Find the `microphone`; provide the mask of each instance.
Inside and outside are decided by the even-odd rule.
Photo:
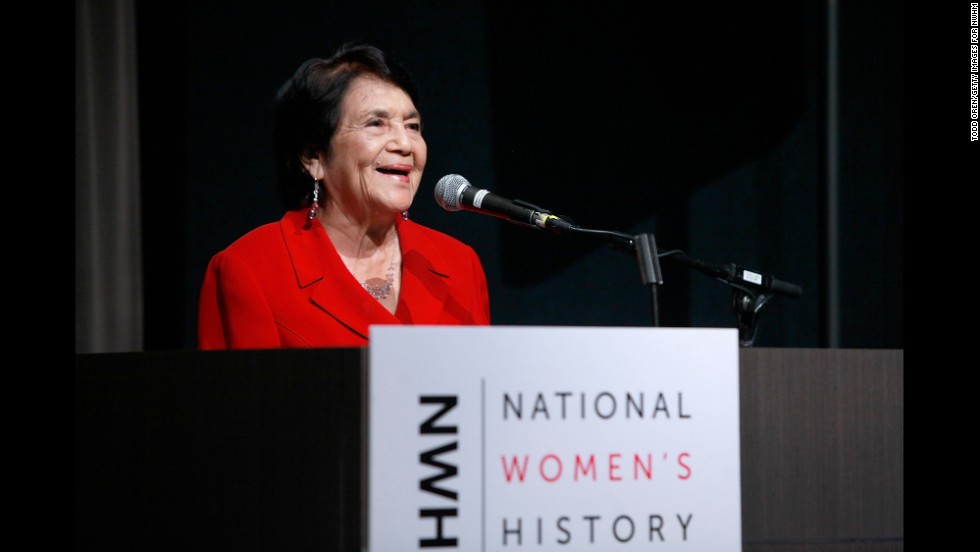
[[[483,189],[475,188],[463,177],[457,174],[450,174],[441,178],[435,186],[434,193],[437,202],[445,211],[465,210],[489,215],[519,224],[540,228],[555,230],[572,230],[572,225],[547,211],[527,203],[508,199]]]
[[[729,264],[725,266],[727,274],[726,280],[732,283],[745,284],[749,284],[758,288],[764,291],[771,291],[776,294],[791,298],[799,298],[802,294],[802,287],[798,285],[780,280],[771,275],[758,273],[733,264]]]
[[[731,263],[721,266],[716,266],[682,255],[678,259],[712,277],[737,286],[746,286],[766,292],[770,292],[790,298],[797,298],[801,296],[803,291],[801,286],[787,282],[779,280],[771,275],[759,273]]]

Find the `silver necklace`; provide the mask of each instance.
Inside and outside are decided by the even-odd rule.
[[[378,278],[369,278],[361,283],[362,287],[373,297],[378,300],[386,299],[393,288],[394,282],[396,258],[396,253],[399,249],[399,240],[396,232],[393,246],[393,250],[391,256],[391,262],[388,268],[384,279]]]
[[[395,269],[394,262],[394,258],[392,258],[392,262],[387,270],[385,279],[377,278],[371,278],[361,283],[362,287],[375,299],[382,300],[387,298],[393,286]]]

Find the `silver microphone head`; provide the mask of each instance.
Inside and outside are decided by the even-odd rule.
[[[434,190],[435,199],[442,208],[447,211],[457,211],[462,208],[460,202],[462,192],[471,184],[463,177],[456,174],[450,174],[441,178],[437,183]]]

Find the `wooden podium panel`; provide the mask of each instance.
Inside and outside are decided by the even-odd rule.
[[[75,541],[77,550],[360,550],[363,420],[362,404],[366,349],[321,349],[316,350],[126,353],[75,355]],[[747,552],[901,551],[904,546],[904,426],[903,350],[779,349],[740,349],[740,416],[743,549]]]
[[[743,550],[747,552],[770,552],[774,550],[827,551],[901,551],[904,545],[904,355],[902,350],[791,349],[746,349],[740,351],[740,384]]]
[[[132,353],[75,356],[75,537],[77,550],[291,550],[358,550],[360,538],[361,349]]]

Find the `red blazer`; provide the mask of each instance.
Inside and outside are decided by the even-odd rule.
[[[445,234],[400,218],[397,227],[402,253],[402,279],[398,304],[394,316],[369,294],[349,272],[320,223],[307,224],[305,208],[287,212],[279,222],[266,224],[247,233],[211,259],[200,290],[197,333],[199,349],[257,349],[307,347],[351,347],[368,345],[369,324],[486,325],[490,323],[488,289],[482,264],[472,248]]]

